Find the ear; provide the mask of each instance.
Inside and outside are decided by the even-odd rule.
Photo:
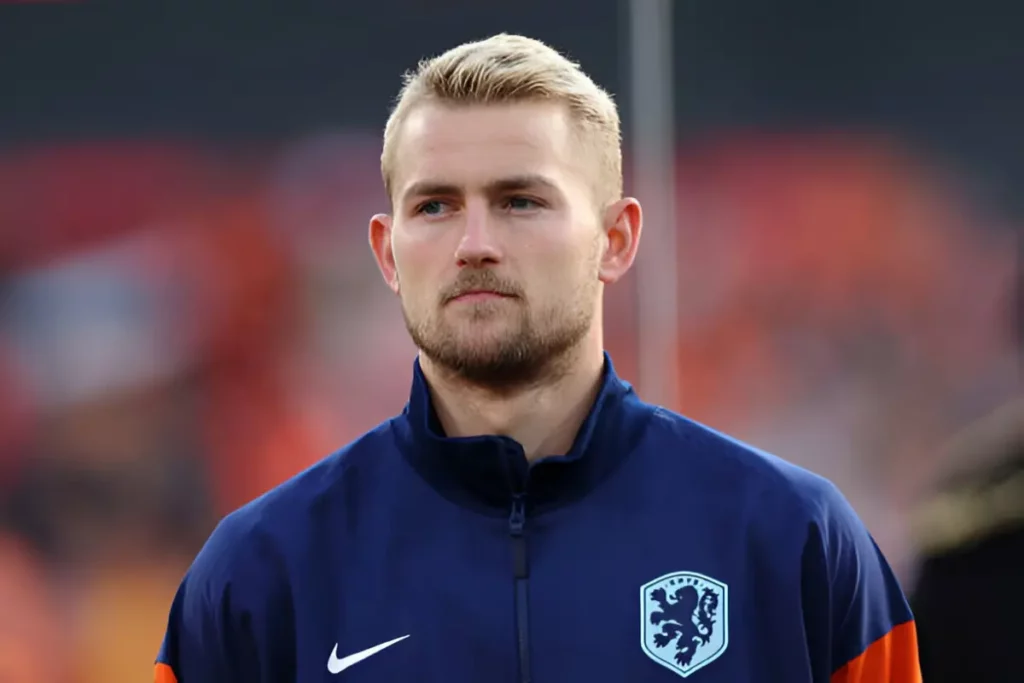
[[[369,243],[377,263],[386,283],[393,292],[399,294],[399,280],[391,240],[393,220],[391,216],[384,214],[377,214],[372,217],[369,224]]]
[[[599,272],[599,279],[606,284],[614,283],[624,276],[634,262],[639,244],[642,228],[642,211],[639,201],[634,198],[628,197],[619,200],[607,207],[604,214],[604,227],[606,238],[606,248],[601,261]]]

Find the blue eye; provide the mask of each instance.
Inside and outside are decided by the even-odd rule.
[[[417,213],[423,214],[429,216],[436,216],[443,215],[448,206],[445,202],[438,200],[430,200],[420,205],[417,209]]]
[[[527,211],[535,209],[539,207],[539,203],[536,201],[527,197],[520,197],[518,196],[509,198],[506,202],[506,208],[512,211]]]

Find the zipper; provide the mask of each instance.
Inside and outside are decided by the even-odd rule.
[[[524,533],[526,518],[526,503],[524,494],[514,495],[509,522],[509,530],[513,543],[515,607],[520,683],[530,683],[529,634],[528,594],[529,569],[526,539]]]

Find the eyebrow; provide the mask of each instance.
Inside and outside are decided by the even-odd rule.
[[[525,174],[495,180],[487,184],[484,189],[487,194],[498,194],[516,191],[543,189],[559,193],[558,187],[549,179],[539,174]],[[463,195],[463,188],[457,185],[448,183],[431,181],[422,181],[413,184],[404,192],[403,197],[406,201],[410,198],[435,195]]]

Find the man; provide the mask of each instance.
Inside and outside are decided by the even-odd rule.
[[[409,332],[419,348],[406,410],[305,472],[224,519],[194,562],[174,601],[155,677],[160,683],[324,681],[571,682],[611,681],[777,681],[781,683],[916,683],[919,679],[913,618],[889,567],[842,496],[826,481],[642,400],[620,380],[602,346],[602,288],[619,280],[632,265],[641,233],[641,206],[622,194],[619,118],[610,97],[564,57],[535,40],[501,35],[454,49],[421,65],[407,80],[385,131],[381,170],[394,213],[372,217],[368,238],[387,285],[399,296]]]
[[[1024,459],[1024,399],[1016,399],[967,428],[950,444],[949,459],[959,467],[921,507],[915,521],[916,533],[922,564],[911,600],[918,618],[921,641],[921,665],[929,683],[969,681],[973,683],[1008,683],[1021,680],[1020,620],[1024,605]]]

